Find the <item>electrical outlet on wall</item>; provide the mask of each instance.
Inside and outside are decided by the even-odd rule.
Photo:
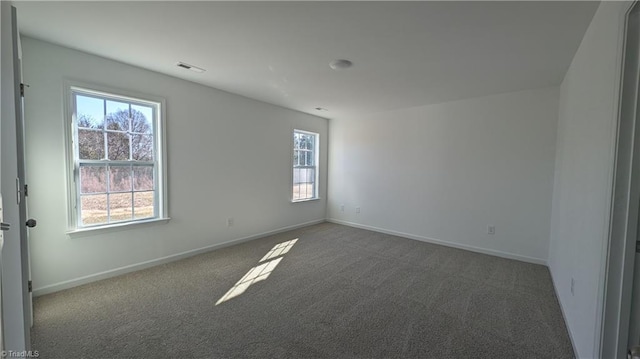
[[[496,234],[495,233],[495,226],[493,225],[488,225],[487,228],[487,234],[492,235]]]
[[[360,207],[356,207],[355,210],[355,211],[358,215],[360,212]]]
[[[345,208],[344,204],[341,204],[340,207],[340,211],[343,212],[344,212]]]
[[[228,217],[226,223],[227,223],[227,227],[232,227],[234,224],[234,218],[232,217]]]

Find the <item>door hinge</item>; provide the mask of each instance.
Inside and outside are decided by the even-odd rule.
[[[25,89],[26,87],[30,87],[31,86],[21,83],[20,86],[20,96],[23,97],[25,96]]]
[[[20,205],[22,196],[22,193],[20,183],[20,179],[18,178],[16,178],[16,190],[17,204]]]
[[[32,293],[31,292],[33,291],[32,282],[30,279],[28,282],[28,292]]]
[[[28,195],[28,186],[26,183],[24,186],[24,196],[27,197]]]

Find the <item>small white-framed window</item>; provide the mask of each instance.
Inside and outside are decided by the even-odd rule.
[[[319,134],[317,133],[294,129],[293,134],[293,180],[292,201],[294,202],[318,199],[318,169],[319,147]]]
[[[124,95],[121,91],[74,85],[69,84],[67,90],[69,99],[67,148],[69,170],[70,224],[72,230],[90,229],[167,218],[167,209],[163,100]]]

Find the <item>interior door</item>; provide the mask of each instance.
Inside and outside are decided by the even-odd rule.
[[[25,326],[30,328],[33,324],[33,308],[32,287],[29,248],[29,228],[35,227],[36,221],[28,218],[27,204],[28,186],[26,182],[26,176],[24,124],[24,102],[25,86],[23,81],[22,62],[22,52],[18,28],[17,10],[13,7],[12,16],[12,20],[15,27],[13,43],[14,45],[14,53],[17,58],[14,61],[14,78],[17,83],[15,84],[20,94],[16,99],[20,102],[16,104],[16,130],[17,164],[17,174],[16,185],[18,189],[17,197],[19,202],[20,234],[21,248],[23,259],[22,263],[23,267],[23,276],[27,281],[27,285],[28,291],[25,296],[24,301]]]
[[[14,60],[14,77],[16,93],[21,95],[16,97],[16,104],[15,108],[16,120],[16,138],[17,172],[16,184],[17,190],[17,198],[19,210],[19,217],[20,245],[22,260],[22,274],[23,280],[27,281],[24,286],[27,290],[23,295],[25,329],[31,327],[33,323],[33,315],[30,265],[29,246],[28,238],[29,234],[28,227],[35,227],[36,223],[34,219],[27,219],[27,207],[26,198],[28,191],[28,187],[26,183],[26,171],[24,142],[24,87],[22,77],[21,48],[18,27],[17,10],[12,6],[12,23],[13,29],[12,33]]]

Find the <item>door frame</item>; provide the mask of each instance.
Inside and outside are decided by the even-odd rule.
[[[620,54],[620,86],[618,95],[618,124],[616,142],[615,166],[613,184],[611,213],[609,221],[609,233],[607,245],[603,254],[605,258],[605,266],[601,314],[599,319],[600,337],[596,344],[595,353],[604,358],[621,358],[626,356],[630,323],[631,305],[636,241],[638,237],[640,209],[640,126],[638,106],[640,63],[637,44],[630,45],[632,41],[638,41],[637,26],[629,21],[631,14],[640,11],[640,2],[636,0],[629,3],[628,8],[623,12],[621,49]]]

